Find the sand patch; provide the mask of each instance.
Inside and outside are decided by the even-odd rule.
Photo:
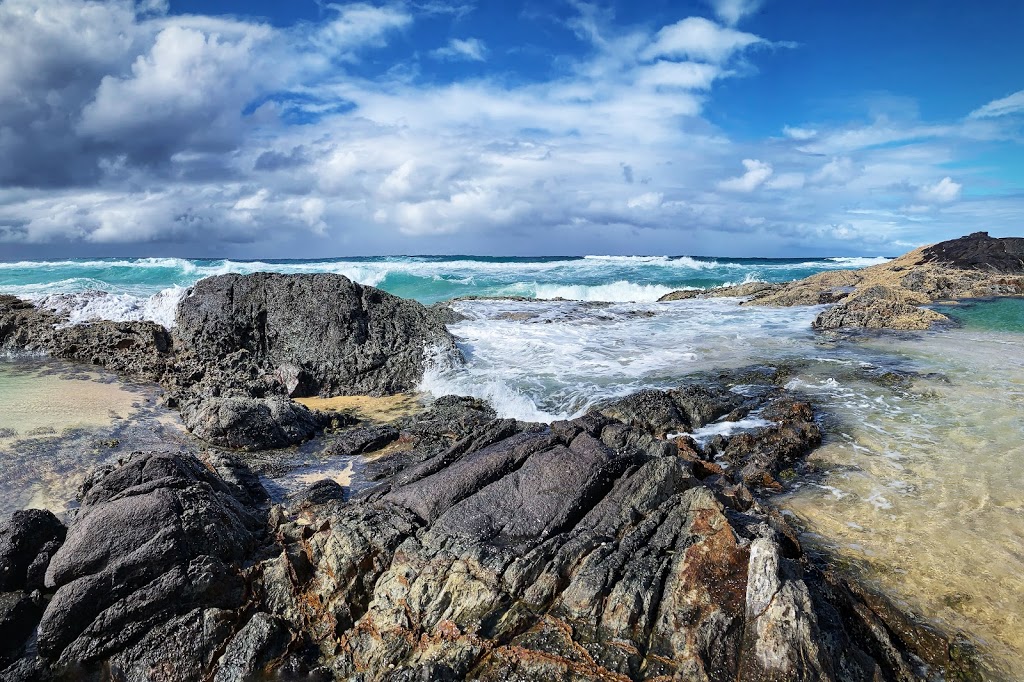
[[[361,395],[324,398],[298,398],[294,400],[311,409],[333,412],[344,412],[363,420],[374,422],[391,422],[403,417],[417,414],[425,409],[418,395],[406,393],[391,396],[375,397]]]
[[[0,442],[11,441],[19,437],[57,436],[69,429],[108,427],[118,420],[130,418],[138,411],[139,394],[117,383],[103,382],[99,375],[85,374],[80,378],[69,378],[37,371],[13,371],[8,366],[0,369]]]

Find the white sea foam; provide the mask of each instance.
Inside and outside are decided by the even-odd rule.
[[[773,425],[771,421],[758,417],[748,417],[738,420],[725,420],[712,423],[686,434],[682,433],[673,433],[668,435],[668,439],[674,439],[687,434],[702,446],[715,435],[729,436],[738,433],[746,432]]]
[[[428,371],[421,389],[438,396],[449,392],[491,399],[502,416],[544,421],[578,415],[600,401],[630,393],[644,387],[673,387],[688,373],[717,366],[740,366],[763,359],[813,353],[813,336],[809,325],[819,308],[782,308],[754,309],[738,306],[734,299],[687,300],[671,306],[649,303],[622,303],[597,306],[580,302],[462,301],[453,307],[470,318],[450,327],[467,355],[465,366],[448,366]]]
[[[186,290],[182,287],[175,286],[163,290],[149,297],[140,297],[129,294],[118,294],[95,290],[81,292],[52,294],[35,298],[34,302],[41,308],[49,309],[68,316],[67,324],[72,325],[104,320],[121,321],[135,321],[146,320],[156,322],[168,328],[173,328],[177,305]]]
[[[535,297],[541,299],[562,298],[579,301],[598,302],[654,302],[676,288],[659,285],[645,285],[622,280],[607,284],[595,285],[539,284],[535,286]]]
[[[862,268],[882,264],[888,262],[893,259],[886,257],[834,257],[825,259],[828,262],[844,268]]]

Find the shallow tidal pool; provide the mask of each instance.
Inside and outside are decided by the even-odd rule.
[[[775,501],[797,518],[810,544],[829,548],[853,566],[861,576],[924,617],[966,632],[983,645],[983,659],[991,679],[1016,680],[1024,678],[1024,339],[1023,335],[965,329],[933,333],[911,340],[883,337],[863,344],[874,351],[902,356],[933,375],[917,378],[908,386],[888,389],[875,385],[831,381],[821,376],[796,379],[797,387],[826,409],[825,442],[808,460],[824,473]]]
[[[136,449],[178,449],[184,445],[186,436],[176,415],[157,406],[158,388],[126,383],[110,374],[63,362],[36,358],[2,358],[0,362],[0,517],[20,508],[45,508],[59,514],[75,506],[76,492],[88,470]]]

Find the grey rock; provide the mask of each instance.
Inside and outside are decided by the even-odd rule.
[[[240,397],[193,397],[181,405],[182,420],[187,428],[197,437],[219,447],[250,451],[287,447],[307,441],[323,428],[326,419],[324,415],[312,411],[300,404],[283,397],[258,398]]]
[[[397,428],[387,425],[371,425],[369,426],[359,426],[340,431],[333,435],[324,451],[324,455],[335,456],[355,455],[378,450],[399,438],[400,432]]]
[[[166,329],[153,322],[100,322],[69,326],[65,315],[36,307],[32,304],[12,296],[0,295],[0,350],[46,352],[56,357],[86,363],[144,379],[155,381],[163,377],[171,350],[171,338]]]
[[[294,275],[258,273],[249,275],[226,275],[204,279],[194,285],[178,306],[175,339],[179,355],[177,372],[182,388],[216,384],[246,389],[254,396],[265,390],[314,395],[362,394],[381,395],[412,389],[423,375],[425,347],[436,344],[452,352],[455,347],[442,318],[416,302],[405,300],[334,274]],[[269,377],[277,371],[279,378]]]
[[[239,680],[251,679],[263,674],[276,660],[281,658],[287,651],[291,642],[292,634],[282,621],[265,613],[256,613],[227,645],[224,654],[218,659],[214,682],[232,682]]]
[[[5,592],[42,587],[38,582],[39,563],[47,563],[55,550],[64,540],[67,531],[63,524],[49,511],[36,509],[15,511],[10,518],[0,523],[0,592]]]
[[[159,453],[137,454],[124,464],[93,477],[84,488],[80,511],[69,530],[67,539],[51,561],[46,574],[46,586],[55,591],[38,627],[38,648],[44,657],[64,665],[91,667],[133,644],[154,626],[199,607],[236,609],[241,603],[245,588],[234,566],[254,553],[264,534],[262,521],[235,496],[232,488],[193,457]]]

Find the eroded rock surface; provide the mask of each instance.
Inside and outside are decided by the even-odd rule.
[[[226,275],[200,280],[179,303],[175,336],[179,365],[176,371],[178,383],[197,392],[241,390],[255,397],[278,386],[293,396],[360,394],[383,395],[412,389],[422,377],[425,349],[432,344],[454,349],[454,342],[438,315],[416,302],[399,298],[372,287],[362,286],[342,276],[330,274],[290,275],[259,273],[248,275]]]
[[[801,280],[782,284],[752,283],[703,291],[685,290],[668,294],[660,300],[664,302],[700,297],[741,296],[749,298],[743,305],[786,306],[836,304],[816,317],[813,325],[817,330],[863,329],[925,330],[938,323],[950,322],[946,316],[923,307],[930,303],[946,300],[1024,295],[1024,238],[993,238],[983,231],[960,238],[920,248],[891,261],[859,270],[825,271]]]
[[[377,483],[353,496],[335,483],[315,486],[281,506],[269,507],[259,483],[238,460],[220,454],[204,463],[189,455],[145,454],[91,476],[63,545],[46,561],[44,596],[13,593],[0,600],[0,612],[20,610],[21,633],[38,618],[36,655],[17,654],[3,679],[102,679],[106,671],[117,671],[118,679],[233,680],[256,676],[363,680],[915,680],[963,671],[956,643],[823,569],[804,555],[795,534],[778,513],[757,500],[757,492],[775,487],[778,471],[796,465],[819,438],[811,407],[778,388],[782,375],[767,367],[743,373],[744,395],[731,391],[729,381],[695,381],[674,391],[642,392],[575,419],[545,426],[500,419],[472,399],[447,399],[416,424],[402,424],[412,447],[376,470]],[[738,422],[753,415],[768,424],[707,440],[694,430],[715,421]]]

